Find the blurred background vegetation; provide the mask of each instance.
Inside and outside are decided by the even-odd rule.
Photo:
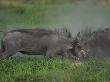
[[[93,6],[91,6],[91,8],[89,9],[88,5],[89,6],[89,4],[91,5],[90,3],[95,4],[96,5],[97,4],[97,5],[100,4],[105,7],[106,6],[106,7],[109,7],[109,4],[110,4],[110,0],[0,0],[0,30],[4,30],[7,31],[7,30],[16,29],[16,28],[25,28],[26,27],[26,28],[29,28],[33,26],[34,27],[35,26],[36,27],[36,26],[49,26],[50,25],[50,26],[54,26],[57,25],[58,23],[61,23],[59,25],[64,26],[65,25],[69,27],[68,25],[68,22],[70,22],[69,25],[71,25],[74,22],[74,25],[73,25],[74,27],[81,27],[82,26],[83,27],[83,25],[82,24],[80,24],[81,22],[84,19],[86,20],[85,18],[82,18],[82,17],[85,17],[86,15],[90,17],[91,15],[87,15],[88,13],[85,12],[89,12],[89,10],[90,10],[91,13],[94,15],[93,13],[96,12],[97,15],[97,12],[96,11],[98,10],[99,12],[98,14],[102,13],[104,17],[105,16],[105,14],[103,14],[104,11],[107,14],[107,18],[109,13],[108,12],[107,8],[105,9],[102,8],[101,9],[100,8],[98,9],[96,7],[94,9],[97,9],[93,11],[91,11],[91,10],[93,10],[93,9],[91,9],[92,7],[94,7],[94,5]],[[83,2],[90,2],[82,5],[87,5],[87,6],[85,6],[85,7],[88,7],[89,10],[87,10],[87,8],[84,8],[84,6],[81,6],[81,7],[76,5],[81,5],[81,3],[83,3]],[[77,12],[77,11],[83,11],[84,10],[85,13],[84,14],[86,13],[85,16],[83,16],[83,12]],[[79,22],[79,24],[75,25],[76,23],[75,21],[78,21]],[[74,15],[75,12],[76,12],[76,14],[79,14],[79,15]],[[87,21],[90,20],[91,18],[90,19],[87,19]],[[86,9],[87,11],[85,11],[85,9]],[[81,17],[80,19],[78,17]],[[77,25],[80,25],[80,26],[77,26]],[[83,10],[82,8],[84,8]],[[72,13],[72,15],[70,13]],[[81,13],[80,15],[79,13]],[[68,17],[70,15],[70,17]],[[77,18],[75,18],[77,16]],[[80,19],[82,20],[80,21]],[[75,7],[76,7],[76,10]],[[77,7],[78,7],[78,10]],[[102,11],[102,12],[99,11]],[[99,17],[97,18],[98,19]]]
[[[13,5],[17,5],[30,4],[58,4],[67,3],[71,3],[81,1],[79,0],[0,0],[0,3],[4,5],[11,5],[9,4]]]
[[[81,1],[91,1],[95,3],[99,2],[97,3],[107,4],[105,5],[110,4],[110,0],[0,0],[0,4],[3,5],[7,6],[11,5],[15,6],[28,5],[33,5],[34,4],[38,5],[41,4],[39,5],[44,4],[42,5],[51,4],[58,4],[71,3],[77,3]]]
[[[86,23],[87,22],[88,24],[88,20],[90,20],[95,17],[96,18],[95,16],[93,17],[91,16],[96,14],[97,16],[104,15],[100,17],[102,17],[105,16],[105,12],[106,13],[106,17],[101,20],[105,22],[107,21],[104,19],[107,18],[108,18],[109,13],[108,13],[109,11],[107,10],[108,8],[105,9],[100,7],[99,8],[95,7],[95,9],[93,4],[91,7],[88,7],[90,3],[94,4],[96,5],[100,4],[105,7],[109,7],[110,1],[110,0],[0,0],[0,30],[5,30],[5,31],[18,28],[28,28],[36,26],[52,26],[52,27],[56,25],[63,26],[74,27],[72,26],[77,27],[73,30],[77,29],[78,32],[77,26],[78,27],[83,27],[82,22],[83,24]],[[79,6],[79,5],[84,2],[89,2],[89,3],[83,4],[83,6]],[[87,16],[92,17],[86,21],[85,17]],[[85,19],[85,22],[83,23],[82,20]],[[84,14],[82,11],[86,12]],[[86,13],[87,12],[89,12],[90,10],[90,13]],[[100,20],[99,17],[97,19]],[[93,24],[91,25],[95,25],[97,24]],[[92,13],[97,12],[94,14]],[[91,8],[93,7],[94,9]],[[94,21],[93,19],[92,22]],[[70,25],[73,24],[75,25]],[[81,12],[79,12],[80,10]],[[84,6],[85,5],[85,8]],[[82,14],[79,14],[80,13]],[[83,17],[85,18],[82,18]],[[68,26],[69,25],[71,26]]]

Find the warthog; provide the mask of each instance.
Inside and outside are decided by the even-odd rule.
[[[32,55],[30,54],[38,55],[42,55],[42,53],[45,57],[50,58],[52,58],[58,56],[64,57],[68,57],[72,56],[71,50],[73,47],[72,43],[73,41],[69,38],[65,36],[60,35],[60,34],[49,29],[40,28],[37,28],[33,29],[23,29],[13,30],[8,32],[3,35],[1,43],[1,53],[0,58],[3,59],[8,58],[14,55],[15,53],[20,52],[22,53]]]
[[[110,57],[110,28],[101,29],[96,31],[91,31],[93,30],[89,28],[88,31],[78,33],[78,36],[77,36],[82,47],[88,52],[87,59],[90,58],[99,58],[97,59],[102,58],[100,59]]]

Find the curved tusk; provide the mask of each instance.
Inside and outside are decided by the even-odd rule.
[[[82,50],[80,51],[82,55],[83,54],[84,57],[86,57],[86,51]]]

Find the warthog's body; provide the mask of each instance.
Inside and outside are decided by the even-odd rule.
[[[31,55],[31,54],[38,55],[43,55],[41,54],[45,55],[45,56],[50,58],[51,57],[57,56],[68,57],[71,55],[71,52],[69,51],[72,47],[71,41],[72,42],[69,38],[61,35],[53,31],[48,29],[43,29],[37,28],[35,29],[21,29],[15,30],[5,33],[2,39],[2,41],[1,46],[2,44],[1,51],[1,59],[7,58],[13,55],[18,52],[19,52]]]

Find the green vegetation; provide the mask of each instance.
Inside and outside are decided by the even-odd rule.
[[[110,60],[108,59],[101,61],[102,60],[96,61],[98,60],[92,60],[81,65],[74,65],[71,61],[67,60],[54,59],[50,60],[42,59],[43,60],[33,59],[22,59],[16,60],[8,59],[10,60],[5,60],[0,62],[0,82],[109,82],[110,80]]]
[[[88,19],[89,20],[91,25],[92,24],[99,24],[99,25],[104,23],[104,25],[108,24],[110,20],[110,13],[109,8],[106,9],[99,6],[97,7],[93,5],[84,4],[80,6],[78,5],[76,10],[75,7],[78,4],[71,4],[81,0],[0,0],[0,36],[3,34],[1,31],[6,31],[14,29],[23,28],[30,28],[40,26],[42,27],[51,25],[51,23],[55,22],[54,24],[60,23],[65,25],[66,24],[74,24],[74,27],[78,27],[82,26],[83,23],[88,23]],[[0,82],[110,82],[110,59],[102,60],[91,60],[81,65],[74,65],[71,61],[67,60],[55,59],[48,60],[44,59],[28,59],[23,58],[19,59],[11,59],[0,61]],[[101,0],[99,1],[103,1],[105,0]],[[94,22],[95,23],[92,23],[90,22]],[[92,13],[93,15],[90,14]]]
[[[40,25],[44,25],[44,24],[48,23],[48,15],[47,13],[52,11],[51,7],[47,6],[41,6],[43,5],[36,6],[35,5],[31,6],[21,7],[22,6],[16,7],[12,6],[6,7],[0,7],[0,29],[4,29],[6,32],[6,29],[11,29],[22,28],[26,28],[24,27],[28,28],[34,26]]]
[[[79,2],[81,0],[0,0],[0,3],[4,5],[11,5],[9,4],[18,5],[29,4],[33,4],[31,5],[36,4],[61,4],[75,2]]]

